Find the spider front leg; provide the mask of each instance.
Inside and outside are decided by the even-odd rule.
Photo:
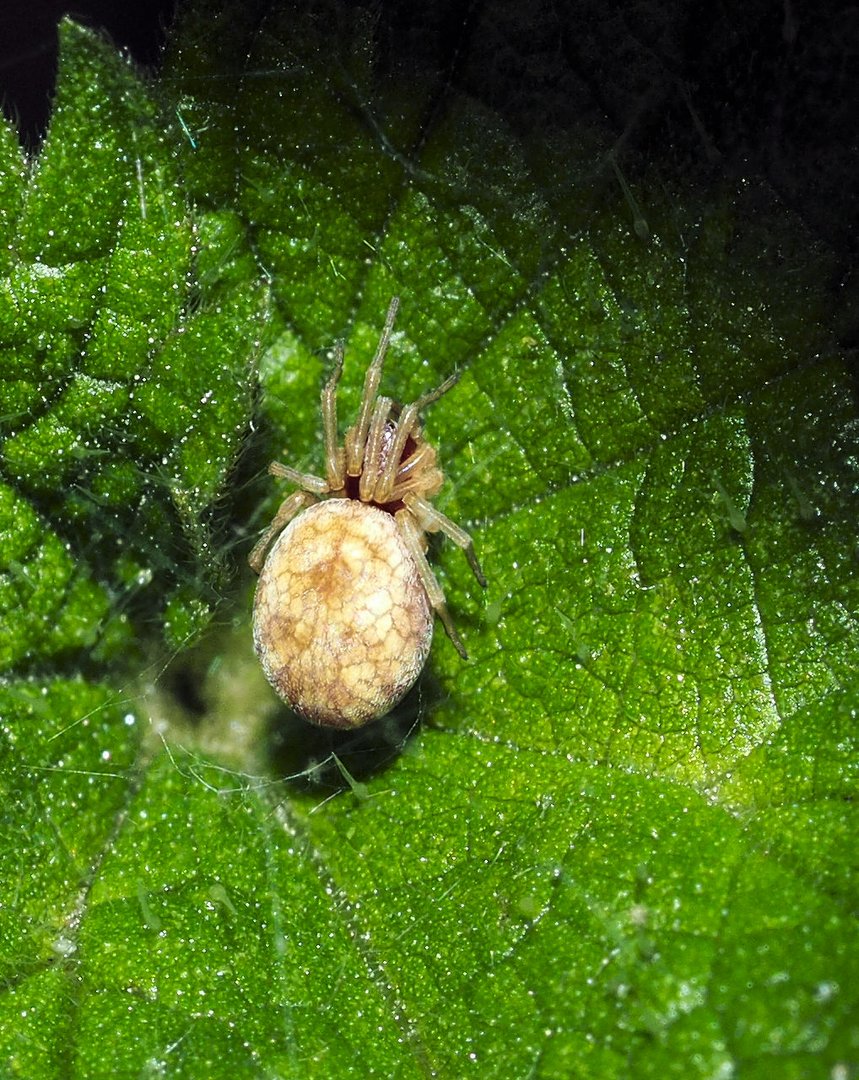
[[[390,501],[401,465],[404,451],[409,438],[418,427],[418,419],[421,411],[444,395],[459,381],[460,372],[456,371],[439,386],[403,408],[396,425],[396,433],[387,457],[385,468],[380,475],[375,488],[374,501],[383,504]]]
[[[345,484],[345,450],[338,445],[336,399],[337,389],[342,372],[344,360],[344,344],[340,341],[336,346],[334,371],[322,391],[321,408],[323,423],[326,469],[329,491],[341,491]]]
[[[359,498],[365,502],[372,502],[377,480],[380,471],[384,441],[393,404],[392,399],[381,396],[376,399],[371,421],[367,432],[363,462],[359,485]]]
[[[390,303],[385,323],[374,358],[367,370],[359,413],[355,423],[346,434],[345,443],[345,457],[346,473],[350,476],[355,477],[361,474],[364,459],[367,435],[380,384],[385,356],[389,343],[399,305],[399,297],[393,297]]]
[[[303,510],[317,502],[316,495],[304,490],[299,490],[291,494],[283,501],[271,523],[253,549],[248,560],[250,566],[255,573],[259,574],[262,569],[269,548],[275,538],[292,519]]]

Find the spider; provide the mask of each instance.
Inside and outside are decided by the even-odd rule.
[[[273,461],[268,472],[298,487],[284,500],[249,557],[250,567],[260,575],[254,602],[254,643],[266,675],[279,696],[308,721],[326,726],[354,728],[386,714],[413,685],[425,663],[431,643],[434,611],[463,660],[468,657],[447,609],[444,594],[426,558],[427,533],[441,532],[462,548],[480,586],[487,587],[470,535],[431,505],[444,481],[434,447],[423,438],[418,415],[455,385],[459,372],[405,407],[377,393],[399,303],[392,298],[375,356],[367,371],[357,420],[347,431],[343,445],[338,444],[336,397],[344,359],[344,345],[337,343],[334,370],[320,395],[325,453],[325,479]]]

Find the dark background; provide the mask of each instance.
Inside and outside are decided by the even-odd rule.
[[[589,113],[616,132],[619,146],[646,161],[689,167],[723,177],[764,176],[782,202],[802,216],[812,233],[836,253],[837,276],[830,286],[844,298],[838,332],[846,345],[859,345],[856,258],[859,248],[859,4],[800,5],[794,0],[651,0],[425,0],[375,0],[378,66],[416,67],[444,73],[442,86],[479,97],[517,129],[533,134],[534,125],[569,129]],[[56,59],[56,24],[64,13],[105,32],[143,66],[156,66],[173,13],[173,0],[0,0],[0,98],[30,151],[36,149],[48,123]],[[266,9],[262,0],[248,0],[248,8]],[[314,0],[291,0],[303,6]]]
[[[65,13],[85,25],[106,31],[111,38],[142,64],[151,65],[157,62],[164,40],[164,31],[171,19],[174,6],[173,0],[77,0],[0,0],[0,94],[5,112],[20,128],[26,146],[35,147],[47,124],[57,59],[57,24]]]

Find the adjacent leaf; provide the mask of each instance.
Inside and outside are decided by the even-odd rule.
[[[63,58],[50,136],[26,177],[7,146],[5,209],[14,257],[0,286],[0,340],[3,381],[2,460],[4,470],[3,521],[10,523],[2,577],[7,613],[30,609],[34,618],[12,620],[3,658],[37,666],[52,656],[69,660],[81,646],[111,656],[156,621],[170,594],[180,587],[186,610],[211,606],[218,576],[204,515],[222,490],[246,429],[253,387],[252,357],[261,326],[262,294],[252,279],[221,285],[233,255],[224,251],[217,266],[209,256],[205,282],[197,281],[194,246],[196,229],[180,183],[172,137],[166,139],[162,109],[149,85],[109,46],[70,22],[62,23]]]

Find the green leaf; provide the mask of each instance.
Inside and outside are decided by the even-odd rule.
[[[858,424],[850,370],[828,333],[828,258],[763,183],[715,181],[606,154],[613,137],[585,111],[574,134],[528,138],[433,74],[381,62],[369,13],[358,7],[301,10],[262,2],[185,10],[159,83],[145,82],[103,42],[67,22],[54,121],[37,165],[25,172],[12,139],[0,144],[1,225],[14,240],[1,291],[2,377],[0,780],[6,809],[0,847],[0,1062],[20,1076],[233,1076],[850,1077],[857,1057],[856,788]],[[447,478],[436,505],[471,532],[490,584],[484,596],[453,544],[433,549],[434,565],[472,659],[465,665],[440,633],[425,678],[399,711],[360,734],[333,739],[285,714],[251,656],[249,576],[226,588],[286,491],[275,481],[245,482],[272,457],[311,472],[323,468],[318,396],[336,339],[347,340],[339,419],[352,417],[391,295],[402,298],[383,391],[408,402],[460,368],[461,382],[426,417]]]
[[[223,281],[236,247],[198,276],[195,263],[195,232],[208,233],[205,217],[195,221],[177,169],[175,143],[153,90],[114,49],[69,21],[61,25],[63,54],[53,119],[45,146],[26,177],[7,146],[5,219],[14,231],[14,259],[0,285],[0,321],[4,406],[2,411],[3,523],[10,523],[10,547],[0,581],[11,614],[32,604],[32,620],[14,619],[4,656],[39,666],[52,655],[75,664],[75,650],[95,648],[99,657],[113,656],[156,631],[166,606],[180,602],[188,611],[211,610],[223,571],[214,555],[207,515],[236,459],[246,430],[254,384],[254,358],[266,297],[256,280]]]

